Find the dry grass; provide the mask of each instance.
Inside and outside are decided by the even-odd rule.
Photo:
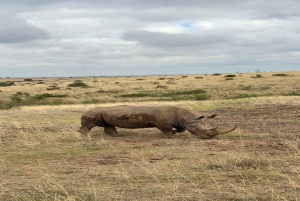
[[[300,72],[284,73],[290,76],[272,76],[277,73],[261,73],[262,78],[255,78],[258,74],[237,74],[231,80],[227,80],[226,74],[217,76],[207,75],[171,76],[135,77],[106,77],[84,78],[47,78],[35,79],[29,82],[22,79],[0,79],[1,82],[14,82],[15,85],[7,87],[0,87],[1,93],[1,97],[0,106],[12,102],[11,106],[26,105],[40,105],[49,104],[53,105],[66,104],[81,104],[130,102],[153,101],[168,101],[191,100],[209,100],[234,99],[251,97],[274,96],[300,96]],[[86,85],[90,86],[89,88],[73,87],[69,86],[81,80]],[[45,96],[45,93],[51,94],[53,97]]]
[[[160,77],[132,78],[89,78],[82,81],[94,88],[66,89],[67,85],[74,82],[73,78],[60,79],[61,94],[68,93],[72,94],[65,100],[80,103],[88,97],[83,94],[101,89],[108,90],[118,90],[117,94],[131,93],[158,90],[149,83],[156,82],[168,86],[166,90],[178,90],[200,88],[209,91],[212,100],[202,101],[185,100],[168,102],[152,101],[147,98],[139,98],[146,102],[135,102],[137,98],[128,98],[128,104],[180,105],[209,113],[219,113],[216,121],[220,124],[236,124],[240,128],[234,132],[212,140],[198,140],[186,132],[169,140],[156,129],[132,130],[118,129],[124,137],[111,137],[104,134],[101,128],[94,128],[91,133],[92,139],[83,138],[76,131],[80,125],[80,117],[84,111],[96,105],[88,104],[44,106],[26,106],[0,111],[0,200],[267,200],[299,200],[300,194],[300,123],[299,118],[300,96],[275,96],[275,90],[278,94],[293,90],[299,90],[299,73],[289,77],[274,77],[269,74],[261,74],[266,78],[251,78],[251,74],[244,74],[231,80],[225,80],[224,76],[204,76],[200,80],[190,76],[183,78],[179,76],[171,81],[177,84],[164,84],[167,80],[158,80]],[[255,90],[261,86],[269,85],[274,95],[267,97],[235,99],[224,100],[222,97],[226,94],[241,92],[232,90],[241,84],[254,86]],[[29,85],[22,86],[17,82],[17,86],[3,87],[1,94],[8,97],[19,90],[33,95],[46,93],[45,86]],[[115,93],[107,93],[103,99],[106,105],[112,105],[127,98],[115,97]],[[59,81],[46,79],[50,83]],[[248,77],[244,82],[238,80]],[[214,83],[207,82],[214,79]]]

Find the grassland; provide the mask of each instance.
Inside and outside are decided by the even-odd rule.
[[[300,200],[300,72],[288,72],[283,74],[273,73],[250,74],[220,75],[159,76],[155,77],[102,77],[80,78],[7,79],[0,79],[0,108],[0,184],[0,200],[267,200]],[[238,129],[232,133],[224,135],[212,140],[200,140],[186,132],[169,139],[155,129],[119,130],[123,137],[112,137],[104,134],[102,128],[94,128],[91,133],[91,139],[81,136],[77,131],[80,125],[80,117],[86,110],[99,105],[125,104],[172,105],[183,106],[210,114],[217,113],[216,125],[237,125]]]

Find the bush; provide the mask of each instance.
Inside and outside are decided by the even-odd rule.
[[[23,80],[27,82],[32,82],[33,80],[34,79],[27,78]]]
[[[89,88],[91,87],[80,80],[77,80],[73,83],[68,85],[68,87],[78,87],[85,88]]]
[[[59,90],[61,88],[55,85],[52,85],[50,86],[45,90]]]
[[[213,76],[218,76],[222,75],[218,73],[214,73],[214,74],[211,75]]]
[[[156,88],[167,88],[167,86],[159,85],[158,84]]]
[[[0,87],[6,87],[15,85],[13,81],[9,81],[5,82],[0,82]]]
[[[227,78],[232,78],[237,76],[233,74],[230,74],[225,76]]]
[[[271,75],[274,76],[284,76],[282,77],[290,76],[288,74],[282,73],[279,73]]]
[[[253,78],[262,78],[264,77],[260,74],[255,74],[257,75],[250,77]]]

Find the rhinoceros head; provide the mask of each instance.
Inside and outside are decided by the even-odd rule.
[[[209,139],[213,138],[218,135],[224,134],[232,131],[236,129],[236,127],[231,128],[227,129],[220,129],[217,127],[213,128],[209,127],[209,125],[208,120],[215,117],[217,115],[213,115],[208,117],[201,116],[197,119],[190,121],[186,123],[186,128],[187,130],[201,139]]]

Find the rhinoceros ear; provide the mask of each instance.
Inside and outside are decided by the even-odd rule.
[[[205,116],[201,116],[196,119],[201,119],[205,118]]]

